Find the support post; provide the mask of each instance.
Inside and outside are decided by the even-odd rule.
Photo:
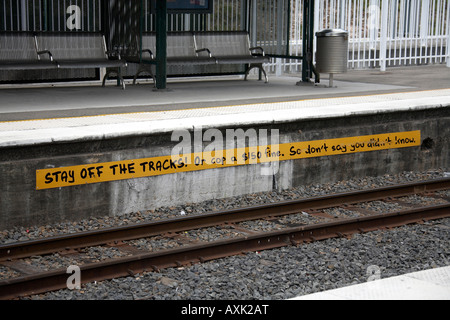
[[[304,22],[303,31],[303,49],[302,72],[302,82],[308,82],[312,78],[313,62],[313,52],[314,30],[314,14],[315,0],[304,0],[303,19],[303,24]]]
[[[28,27],[27,10],[27,5],[25,0],[21,0],[20,6],[21,18],[21,30],[24,31],[28,31]]]
[[[250,27],[249,31],[251,32],[251,44],[252,46],[256,46],[257,44],[257,1],[255,0],[251,0],[251,12],[252,10],[251,16]]]
[[[450,68],[450,5],[448,6],[447,7],[447,37],[446,52],[446,56],[447,62],[446,66]]]
[[[381,26],[380,47],[380,71],[385,73],[386,69],[386,60],[387,40],[388,18],[389,11],[388,9],[389,1],[387,0],[383,0],[382,2],[381,15]]]
[[[156,1],[156,89],[166,89],[167,83],[167,1]]]

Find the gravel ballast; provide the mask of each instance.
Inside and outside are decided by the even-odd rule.
[[[449,245],[450,233],[450,218],[418,225],[406,226],[393,229],[353,235],[352,239],[343,238],[320,241],[295,247],[291,246],[278,249],[250,253],[186,267],[165,269],[159,273],[151,272],[124,278],[83,285],[81,290],[62,290],[32,297],[32,299],[116,299],[132,300],[138,299],[241,300],[266,299],[271,300],[288,299],[293,297],[365,282],[374,276],[385,278],[417,271],[449,265],[450,251]]]
[[[26,299],[65,300],[69,299],[92,300],[130,300],[139,299],[162,300],[186,299],[195,300],[253,299],[260,300],[279,300],[364,282],[374,276],[384,278],[449,265],[450,251],[449,241],[450,218],[419,224],[355,235],[351,239],[339,238],[259,252],[254,252],[186,267],[165,269],[160,272],[148,272],[118,279],[82,285],[81,289],[71,290],[67,289],[34,296]],[[0,231],[0,243],[9,243],[65,233],[77,232],[131,223],[135,223],[267,203],[384,186],[443,177],[447,175],[446,170],[436,169],[421,173],[407,172],[395,176],[371,177],[321,185],[312,185],[276,192],[261,193],[227,199],[217,199],[198,204],[192,204],[123,215],[119,217],[107,217],[81,221]],[[187,235],[194,237],[211,237],[195,231]],[[330,210],[329,214],[338,215],[347,213]],[[137,240],[144,247],[148,246],[144,240]],[[219,238],[227,231],[222,229]],[[414,201],[422,201],[415,196]],[[270,229],[270,225],[261,226]],[[103,252],[96,252],[100,257]]]

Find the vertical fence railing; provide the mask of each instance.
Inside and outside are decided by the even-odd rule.
[[[449,64],[449,39],[450,9],[448,0],[317,0],[319,9],[318,16],[315,22],[316,29],[339,28],[349,31],[349,67],[357,69],[375,67],[383,70],[387,67],[424,64],[445,63]]]
[[[359,69],[366,68],[379,68],[383,70],[388,67],[421,64],[445,64],[450,67],[450,0],[315,0],[315,31],[330,28],[339,28],[349,31],[349,68]],[[101,31],[103,27],[101,9],[103,0],[0,0],[0,31]],[[221,31],[246,30],[251,23],[245,13],[253,0],[215,0],[213,14],[184,14],[170,15],[168,29],[176,31],[187,30],[212,30]],[[290,26],[290,55],[302,55],[302,22],[303,0],[291,0]],[[296,72],[301,71],[301,60],[279,60],[268,66],[269,71]],[[144,13],[145,30],[152,30],[154,23],[149,0],[144,0]],[[264,23],[269,24],[276,23],[277,15],[268,10],[262,18]],[[258,6],[275,4],[272,0],[257,0]],[[276,38],[267,40],[277,41],[275,33],[271,35]]]
[[[348,67],[352,69],[379,68],[384,71],[387,67],[429,64],[445,64],[450,68],[450,7],[449,0],[316,0],[315,5],[314,32],[324,29],[331,28],[345,29],[349,34],[349,54]],[[301,13],[303,0],[291,0],[291,32],[290,49],[292,55],[301,55],[302,20]],[[296,72],[300,70],[301,61],[295,60],[282,61],[283,72]],[[276,64],[274,63],[269,66],[269,70],[274,71]]]
[[[71,31],[75,30],[92,31],[100,31],[102,27],[102,17],[100,9],[102,0],[0,0],[0,31]]]

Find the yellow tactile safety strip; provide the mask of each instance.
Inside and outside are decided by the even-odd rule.
[[[390,93],[371,95],[364,95],[348,97],[310,99],[281,102],[267,102],[252,104],[185,109],[179,110],[138,112],[100,115],[43,119],[37,119],[13,121],[6,121],[0,122],[0,131],[15,131],[72,127],[113,124],[161,120],[180,119],[194,117],[201,117],[223,115],[238,113],[248,113],[266,111],[272,111],[305,108],[316,108],[332,106],[383,102],[422,98],[424,94],[436,97],[450,95],[450,89],[439,89],[435,90],[416,91],[400,93]]]

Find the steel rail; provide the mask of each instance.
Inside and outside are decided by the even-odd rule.
[[[250,236],[243,236],[231,239],[161,251],[152,253],[145,253],[98,263],[93,263],[80,266],[82,283],[107,280],[152,270],[157,272],[161,269],[202,262],[225,257],[236,254],[275,248],[336,237],[340,237],[355,233],[367,232],[383,228],[389,228],[424,221],[450,217],[450,203],[446,204],[403,211],[386,214],[380,214],[331,222],[286,229],[281,231],[263,232]],[[0,299],[11,299],[66,288],[68,276],[64,268],[59,270],[7,280],[0,281]]]
[[[96,230],[32,240],[0,245],[0,261],[54,253],[72,249],[102,245],[115,242],[153,236],[171,232],[176,232],[212,226],[222,223],[228,222],[232,223],[269,217],[273,217],[302,212],[303,210],[328,208],[348,204],[377,200],[389,197],[397,197],[424,192],[429,192],[450,189],[450,178],[443,178],[423,182],[403,184],[360,191],[348,192],[298,200],[280,202],[275,204],[268,204],[219,212],[196,215],[125,226]]]

